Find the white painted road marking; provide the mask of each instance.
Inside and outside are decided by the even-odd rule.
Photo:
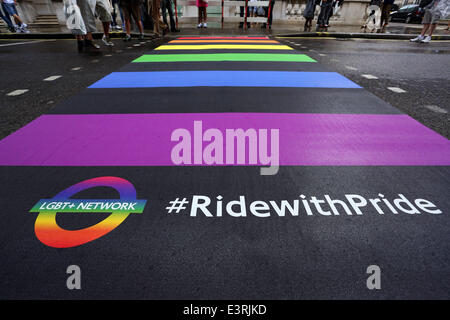
[[[0,44],[0,47],[9,46],[22,45],[26,44],[30,44],[44,42],[52,42],[57,40],[38,40],[36,41],[19,42],[4,44]]]
[[[73,71],[77,71],[81,69],[83,67],[75,67],[70,69]]]
[[[53,81],[57,79],[63,77],[60,75],[53,75],[55,76],[46,77],[48,78],[43,79],[43,81]]]
[[[405,93],[406,91],[398,87],[388,87],[386,88],[396,93]]]
[[[359,69],[356,68],[351,66],[345,66],[347,69],[355,71]]]
[[[436,105],[425,105],[424,107],[430,110],[438,113],[442,113],[444,114],[448,113],[448,111],[444,109],[439,107]]]
[[[26,89],[18,89],[16,90],[15,90],[7,94],[7,96],[17,96],[22,94],[30,90]]]
[[[373,75],[367,74],[362,74],[361,76],[367,79],[377,79],[379,78]]]

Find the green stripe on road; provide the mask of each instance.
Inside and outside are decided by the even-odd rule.
[[[172,54],[144,55],[134,60],[133,62],[179,62],[197,61],[201,62],[208,61],[264,61],[299,62],[315,62],[317,61],[304,54],[261,54],[241,53],[243,54],[235,53],[231,54],[223,53],[219,53],[215,54]]]

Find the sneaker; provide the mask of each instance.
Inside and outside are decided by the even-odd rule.
[[[202,28],[203,24],[201,23],[199,24],[198,24],[197,28]]]
[[[114,46],[114,43],[110,41],[110,38],[105,35],[103,35],[102,40],[103,43],[107,46]]]
[[[431,40],[431,36],[427,36],[422,40],[420,41],[423,43],[429,43]]]
[[[420,35],[415,38],[409,40],[412,42],[420,42],[425,38],[421,35]]]
[[[204,23],[203,26],[203,28],[207,28],[207,23]]]
[[[98,50],[100,49],[100,46],[92,41],[92,40],[85,39],[84,42],[84,44],[85,48],[89,49]]]
[[[144,34],[140,34],[138,39],[140,40],[138,41],[144,41],[145,39]]]
[[[125,42],[131,41],[131,35],[130,34],[126,34],[125,38],[124,39]]]
[[[22,23],[22,24],[19,28],[19,32],[25,33],[29,33],[31,32],[27,29],[28,25],[24,23]]]

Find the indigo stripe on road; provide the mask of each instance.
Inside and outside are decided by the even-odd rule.
[[[294,87],[329,88],[361,88],[359,86],[345,77],[335,72],[296,72],[286,71],[282,72],[276,71],[157,71],[153,72],[113,72],[89,87],[93,89],[98,88],[134,88],[157,87],[196,87],[200,86],[211,87],[231,86],[234,87]]]

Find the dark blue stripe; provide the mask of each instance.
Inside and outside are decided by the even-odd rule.
[[[160,72],[116,72],[112,73],[90,86],[89,88],[134,88],[157,87],[195,87],[199,86],[216,87],[224,86],[245,87],[304,87],[327,88],[359,88],[361,87],[338,73],[330,72],[289,72],[267,71],[164,71]]]

